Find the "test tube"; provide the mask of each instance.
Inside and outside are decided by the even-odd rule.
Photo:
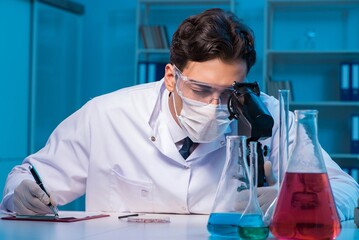
[[[283,175],[285,174],[285,170],[288,163],[288,146],[289,142],[288,135],[288,125],[289,103],[289,98],[290,90],[282,89],[278,90],[279,106],[279,143],[278,166],[278,194],[283,180]]]
[[[272,217],[277,201],[285,172],[288,161],[288,146],[289,142],[288,137],[288,125],[289,103],[289,97],[290,91],[285,89],[286,90],[278,89],[279,109],[279,143],[278,166],[278,186],[277,184],[278,189],[277,196],[275,200],[271,204],[263,216],[263,220],[265,224],[270,225]]]

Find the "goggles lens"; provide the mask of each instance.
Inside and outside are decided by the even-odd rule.
[[[182,74],[182,72],[174,65],[175,72],[176,86],[178,93],[184,97],[207,104],[214,104],[223,105],[227,103],[234,89],[233,87],[223,87],[219,86],[211,85],[205,83],[190,79]]]

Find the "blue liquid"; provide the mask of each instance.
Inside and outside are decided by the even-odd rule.
[[[211,213],[208,220],[207,229],[210,233],[210,234],[214,236],[227,237],[238,237],[239,233],[238,234],[239,226],[239,221],[241,217],[241,214],[237,213]]]
[[[239,236],[243,239],[247,239],[258,240],[267,239],[267,238],[269,234],[269,226],[265,226],[263,222],[262,217],[261,215],[252,215],[248,214],[250,215],[243,215],[243,216],[240,221],[239,232]]]

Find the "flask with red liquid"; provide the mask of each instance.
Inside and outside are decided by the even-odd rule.
[[[278,239],[335,239],[339,234],[341,230],[341,226],[326,169],[317,135],[317,110],[295,110],[296,131],[295,145],[289,160],[288,165],[282,184],[270,226],[271,233]]]

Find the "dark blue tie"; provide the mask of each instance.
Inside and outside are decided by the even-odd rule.
[[[190,149],[193,144],[193,141],[188,137],[187,136],[184,140],[184,141],[183,145],[179,151],[179,152],[185,160],[186,159],[187,159],[190,154]]]

